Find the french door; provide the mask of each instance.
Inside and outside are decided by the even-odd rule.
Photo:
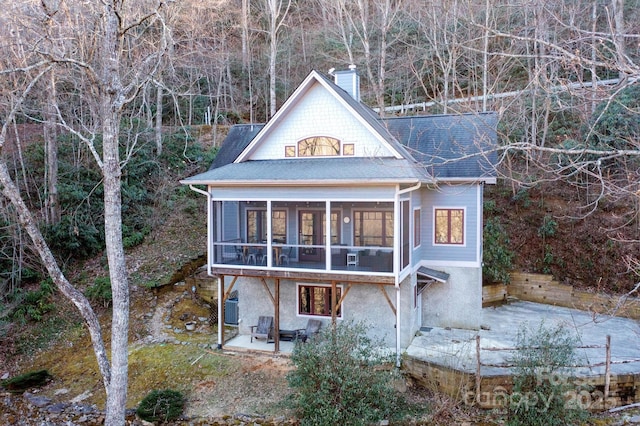
[[[324,210],[300,210],[298,219],[299,239],[299,244],[305,246],[315,246],[313,247],[300,247],[298,253],[300,261],[319,262],[324,261],[324,247],[316,247],[325,245],[325,220],[326,214]],[[331,212],[331,243],[336,245],[339,241],[339,212]]]

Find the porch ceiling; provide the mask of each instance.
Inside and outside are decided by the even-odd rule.
[[[371,285],[395,285],[395,277],[391,276],[360,275],[350,274],[297,271],[267,270],[256,269],[228,268],[212,267],[212,275],[223,276],[236,276],[262,278],[277,278],[282,279],[321,282],[328,282],[335,281],[343,283],[372,284]]]

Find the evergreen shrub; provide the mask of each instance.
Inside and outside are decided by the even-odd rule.
[[[185,403],[185,399],[182,393],[176,390],[167,389],[163,390],[153,390],[142,400],[137,408],[136,413],[141,419],[151,422],[166,422],[176,420],[183,412]]]
[[[345,322],[334,327],[330,326],[322,329],[318,335],[304,343],[300,342],[296,344],[291,359],[296,368],[287,377],[290,388],[295,392],[291,402],[300,420],[302,425],[370,425],[385,419],[391,420],[400,418],[408,413],[409,407],[402,396],[392,386],[393,382],[399,378],[399,373],[393,366],[394,356],[380,344],[367,337],[367,327],[360,323]]]
[[[519,328],[516,340],[516,347],[519,348],[510,361],[514,365],[513,392],[507,405],[508,417],[508,426],[539,426],[579,424],[586,419],[587,411],[578,405],[568,403],[567,396],[569,392],[581,392],[571,380],[576,362],[575,350],[578,339],[560,324],[554,327],[548,327],[542,322],[535,331],[524,327]]]

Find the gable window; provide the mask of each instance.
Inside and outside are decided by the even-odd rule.
[[[312,137],[304,139],[298,142],[298,156],[301,157],[326,156],[336,156],[340,155],[340,141],[334,138],[323,136],[316,137]]]
[[[359,246],[368,246],[393,247],[393,212],[389,211],[354,211],[354,245]]]
[[[330,317],[331,315],[331,294],[332,290],[331,286],[313,285],[308,285],[298,284],[298,314],[301,315],[323,316]],[[336,301],[340,300],[342,291],[341,287],[337,287]],[[341,306],[338,306],[336,314],[339,318],[341,315]]]
[[[442,209],[436,208],[434,216],[435,240],[435,244],[464,244],[464,209]]]
[[[355,151],[354,144],[352,143],[347,143],[343,144],[343,155],[346,156],[353,156]]]

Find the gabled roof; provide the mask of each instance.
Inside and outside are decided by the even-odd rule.
[[[466,114],[381,118],[370,108],[358,101],[328,78],[313,70],[281,108],[267,124],[248,124],[236,125],[231,128],[208,172],[185,179],[182,183],[195,184],[208,184],[215,182],[224,185],[245,184],[249,183],[280,184],[288,182],[292,184],[390,183],[409,183],[443,181],[481,180],[495,183],[496,172],[493,166],[497,163],[497,133],[497,115],[493,113]],[[366,126],[374,137],[387,146],[394,156],[385,158],[376,157],[286,158],[270,160],[249,160],[251,153],[286,116],[286,111],[294,107],[314,84],[320,84],[348,110],[356,120]]]
[[[377,115],[369,108],[355,99],[325,76],[316,71],[311,71],[309,75],[304,80],[276,113],[243,151],[235,160],[236,164],[248,159],[255,148],[260,144],[261,140],[269,135],[271,129],[277,127],[287,114],[306,93],[317,83],[321,84],[330,94],[336,97],[351,113],[356,120],[358,120],[370,130],[372,135],[389,148],[396,158],[406,158],[410,156],[398,142],[377,119]]]
[[[487,113],[401,117],[387,118],[383,120],[389,130],[407,149],[414,159],[425,166],[429,174],[440,180],[495,179],[496,175],[494,166],[497,162],[497,155],[496,151],[497,143],[497,115],[492,112]]]

